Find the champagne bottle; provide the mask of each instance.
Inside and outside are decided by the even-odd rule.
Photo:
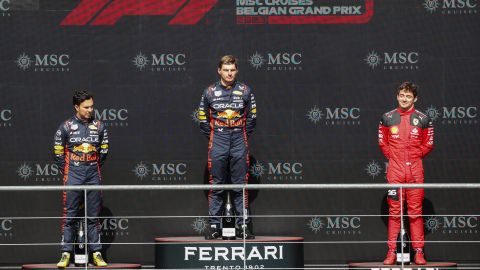
[[[233,240],[236,238],[235,229],[235,217],[232,202],[231,204],[230,192],[226,192],[226,198],[225,209],[224,214],[222,218],[222,239],[225,240]]]
[[[78,227],[75,246],[74,251],[74,262],[75,266],[85,266],[88,262],[88,256],[86,252],[85,237],[85,231],[84,222],[85,221],[81,220],[78,223]]]
[[[397,264],[410,264],[410,239],[407,233],[404,228],[402,228],[397,238]]]

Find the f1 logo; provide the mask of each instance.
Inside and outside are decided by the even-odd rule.
[[[219,0],[82,0],[76,8],[70,12],[67,16],[61,23],[62,26],[70,26],[74,25],[79,26],[88,24],[96,26],[103,25],[115,25],[121,17],[126,16],[159,15],[176,15],[169,21],[169,25],[190,25],[197,24],[216,4]]]

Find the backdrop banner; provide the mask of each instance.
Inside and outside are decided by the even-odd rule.
[[[419,84],[419,97],[415,107],[433,119],[435,128],[435,149],[424,161],[426,183],[475,183],[479,181],[480,131],[478,108],[480,104],[480,0],[292,0],[286,1],[252,0],[219,1],[215,0],[0,0],[0,186],[63,185],[63,178],[53,160],[53,139],[59,125],[74,114],[72,103],[72,91],[84,89],[94,93],[96,118],[108,125],[110,152],[102,171],[102,183],[108,185],[135,185],[208,184],[207,141],[199,129],[196,114],[203,89],[218,80],[217,63],[222,55],[232,54],[239,58],[239,80],[252,87],[258,107],[257,127],[249,140],[251,163],[249,183],[274,184],[353,183],[385,183],[388,163],[377,146],[378,126],[382,114],[396,108],[396,89],[404,80]],[[296,236],[305,238],[304,254],[306,263],[341,263],[353,261],[379,261],[387,251],[387,216],[386,190],[357,189],[353,190],[253,190],[250,197],[255,235]],[[101,226],[106,258],[110,262],[133,262],[154,265],[154,237],[203,236],[208,215],[206,191],[104,191]],[[0,265],[57,261],[60,255],[62,192],[0,192]],[[424,210],[427,259],[441,261],[475,261],[480,253],[479,190],[457,189],[427,189]],[[12,248],[13,243],[27,244]]]

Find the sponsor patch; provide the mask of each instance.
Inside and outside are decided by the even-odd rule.
[[[413,120],[413,125],[417,126],[419,123],[419,119],[415,118]]]
[[[396,126],[394,126],[390,128],[390,132],[393,134],[398,134],[399,132],[399,128]]]

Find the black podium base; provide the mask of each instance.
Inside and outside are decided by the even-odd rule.
[[[303,250],[303,237],[287,237],[257,236],[256,239],[248,240],[206,240],[202,237],[175,237],[155,238],[155,269],[245,269],[253,269],[272,268],[283,269],[304,267]]]
[[[115,263],[109,263],[107,267],[102,267],[88,266],[89,269],[141,269],[143,265],[137,264]],[[26,265],[22,265],[22,269],[53,270],[57,270],[60,268],[57,268],[56,264],[24,264]],[[75,267],[71,267],[63,268],[65,269],[85,269],[85,267]]]
[[[457,267],[457,263],[447,262],[429,262],[425,265],[417,265],[413,263],[411,264],[403,264],[403,268],[407,269],[418,270],[445,270],[455,268]],[[349,263],[349,269],[355,269],[376,270],[397,270],[402,268],[402,265],[384,265],[383,262],[363,262],[359,263]]]

